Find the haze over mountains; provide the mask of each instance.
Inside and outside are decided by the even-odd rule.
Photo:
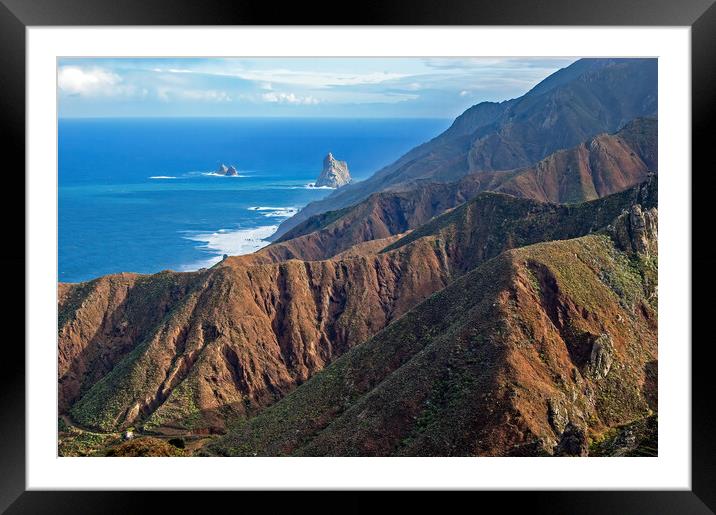
[[[230,257],[210,269],[192,273],[116,274],[84,283],[59,285],[59,408],[68,421],[85,430],[115,433],[131,426],[160,435],[192,436],[221,433],[199,452],[210,455],[540,455],[571,453],[563,442],[577,433],[608,446],[625,425],[640,423],[656,413],[657,315],[657,61],[649,59],[583,59],[552,75],[519,99],[475,105],[460,116],[445,133],[413,150],[367,180],[348,184],[281,225],[273,244],[251,255]],[[636,452],[644,446],[638,441],[618,452]]]

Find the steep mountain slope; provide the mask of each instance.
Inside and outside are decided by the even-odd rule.
[[[174,427],[204,431],[222,430],[227,417],[251,416],[288,393],[347,350],[361,343],[467,270],[512,247],[552,239],[573,238],[601,228],[635,202],[650,208],[656,201],[656,178],[622,193],[577,206],[556,206],[494,193],[483,193],[463,206],[431,221],[428,227],[414,231],[379,254],[374,247],[331,260],[304,262],[295,260],[263,264],[255,257],[230,258],[212,269],[191,273],[164,272],[150,276],[121,274],[75,285],[60,285],[59,300],[60,409],[82,425],[107,430],[142,424],[148,427]]]
[[[653,119],[636,119],[614,134],[601,134],[573,148],[552,154],[532,167],[506,172],[477,173],[468,175],[455,182],[422,184],[405,191],[376,193],[354,206],[313,216],[286,233],[273,244],[257,253],[272,260],[299,259],[312,260],[329,258],[359,242],[388,237],[418,227],[434,217],[487,190],[508,193],[516,196],[560,203],[590,200],[623,190],[644,180],[649,172],[657,170],[657,122]]]
[[[261,250],[260,254],[276,260],[295,259],[315,260],[329,258],[359,243],[396,235],[419,226],[435,216],[464,202],[484,190],[490,189],[483,179],[488,179],[489,184],[495,184],[485,176],[448,184],[427,184],[406,191],[374,194],[354,206],[337,211],[331,211],[311,218],[285,235],[276,242]]]
[[[243,421],[204,451],[211,455],[269,455],[346,456],[413,455],[430,456],[583,454],[587,448],[587,436],[649,416],[656,407],[657,320],[656,303],[656,208],[645,209],[635,204],[604,232],[571,240],[553,241],[508,251],[474,269],[400,318],[365,343],[351,350],[281,401],[250,420]]]
[[[394,163],[382,169],[366,180],[345,187],[322,200],[310,204],[295,216],[282,224],[276,234],[277,238],[313,215],[350,206],[376,192],[404,188],[415,180],[428,178],[442,182],[453,181],[471,172],[508,170],[529,166],[557,150],[571,147],[602,132],[612,132],[636,117],[657,116],[657,61],[653,59],[583,59],[549,77],[522,97],[500,103],[484,103],[474,106],[458,117],[450,128],[441,135],[409,152]]]
[[[226,266],[189,274],[165,273],[154,276],[108,276],[81,286],[74,306],[59,305],[65,323],[60,326],[59,345],[68,365],[60,384],[62,398],[74,420],[83,425],[108,430],[143,422],[192,428],[222,428],[226,414],[246,414],[275,401],[349,347],[366,339],[398,315],[447,283],[447,272],[435,250],[421,244],[396,254],[338,261],[300,262],[250,266]],[[154,302],[143,295],[145,289],[157,290],[157,296],[169,298],[181,283],[188,283],[185,293],[151,319],[134,315],[134,306],[141,306],[143,312],[154,313]],[[124,353],[114,352],[127,337],[122,328],[132,328],[131,345],[121,347]],[[101,369],[108,372],[96,382],[82,371]],[[82,339],[84,334],[102,334],[100,338]],[[105,313],[102,305],[112,306]]]
[[[573,148],[555,152],[535,165],[519,171],[503,182],[496,190],[515,195],[545,201],[568,203],[582,202],[618,192],[644,180],[647,174],[658,170],[657,151],[657,121],[653,119],[636,119],[624,126],[620,131],[613,135],[601,134]]]
[[[571,205],[550,204],[489,192],[483,193],[455,209],[437,217],[386,247],[382,252],[390,252],[427,237],[440,241],[453,261],[474,267],[474,259],[481,260],[481,256],[494,256],[505,250],[542,241],[572,238],[593,232],[605,227],[629,206],[638,204],[647,209],[657,206],[658,181],[656,176],[650,176],[645,182],[622,192],[589,202]]]
[[[163,273],[147,276],[127,273],[102,277],[86,283],[58,285],[58,326],[59,408],[60,412],[66,411],[78,397],[109,372],[119,360],[137,345],[137,341],[145,337],[144,328],[158,325],[173,306],[195,289],[197,282],[192,274]]]

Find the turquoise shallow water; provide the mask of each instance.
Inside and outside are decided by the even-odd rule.
[[[280,222],[306,204],[330,194],[330,190],[309,187],[320,171],[323,158],[328,151],[348,163],[355,180],[367,177],[416,145],[430,139],[449,126],[449,120],[404,119],[396,120],[294,119],[120,119],[78,120],[59,120],[58,214],[59,218],[58,280],[71,283],[121,271],[151,273],[166,269],[189,270],[211,265],[225,254],[241,254],[257,250]],[[239,170],[239,177],[221,177],[211,174],[221,163],[232,164]]]

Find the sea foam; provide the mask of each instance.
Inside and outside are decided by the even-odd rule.
[[[261,215],[267,217],[284,218],[288,218],[295,215],[299,210],[299,208],[293,207],[278,207],[260,206],[247,208],[250,210],[259,211]]]
[[[301,189],[310,189],[327,190],[331,190],[335,189],[335,188],[328,186],[315,186],[315,183],[308,183],[304,185],[296,187],[296,188]]]
[[[227,230],[223,229],[213,232],[202,233],[185,236],[186,239],[202,243],[197,248],[213,255],[205,260],[183,266],[182,271],[191,271],[210,267],[221,261],[224,255],[237,255],[250,254],[269,244],[268,238],[277,230],[278,225],[272,225],[248,229]]]
[[[234,256],[253,253],[269,244],[268,238],[278,229],[278,225],[269,225],[252,228],[231,230],[223,228],[213,232],[205,232],[183,236],[189,240],[202,243],[196,247],[212,256],[207,259],[180,267],[182,271],[191,271],[210,267],[221,261],[224,255]],[[286,219],[296,214],[300,208],[292,207],[256,206],[247,209],[259,212],[264,216],[274,218]]]
[[[247,176],[241,174],[233,175],[227,175],[214,172],[202,172],[201,175],[208,176],[219,177],[236,178],[240,178],[245,177]]]

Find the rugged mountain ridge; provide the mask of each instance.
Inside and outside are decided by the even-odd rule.
[[[438,215],[459,205],[483,191],[505,192],[515,196],[556,203],[583,202],[621,191],[645,180],[648,174],[658,169],[657,152],[657,123],[655,119],[638,119],[630,122],[613,134],[601,134],[567,150],[555,152],[532,167],[510,171],[470,174],[455,182],[419,184],[409,190],[377,193],[351,207],[315,215],[292,229],[258,254],[273,260],[297,259],[312,260],[329,258],[360,242],[390,237],[418,227]]]
[[[150,427],[187,429],[197,431],[222,431],[227,419],[252,416],[278,400],[343,353],[372,336],[464,272],[510,248],[539,241],[580,236],[607,224],[636,201],[648,207],[655,203],[656,178],[640,187],[578,206],[557,206],[495,193],[483,193],[460,208],[434,219],[430,228],[415,236],[416,231],[376,255],[375,248],[366,253],[323,261],[258,263],[249,259],[229,258],[213,269],[192,273],[165,272],[151,276],[119,274],[76,285],[59,286],[60,407],[82,425],[108,430],[139,424]]]
[[[557,150],[571,147],[600,133],[614,131],[634,118],[657,116],[657,63],[655,59],[582,59],[547,78],[522,97],[499,103],[484,103],[474,106],[458,117],[450,128],[432,140],[415,148],[392,164],[378,171],[367,180],[349,185],[319,201],[311,203],[295,216],[281,224],[275,236],[277,238],[313,215],[350,206],[376,192],[405,188],[416,180],[429,178],[434,181],[449,182],[473,172],[509,170],[529,166]]]
[[[583,455],[589,452],[589,437],[651,415],[656,408],[657,327],[656,312],[656,208],[633,204],[603,232],[569,240],[550,241],[507,251],[475,268],[398,319],[365,343],[354,348],[275,405],[231,429],[230,433],[208,446],[206,455],[402,456],[496,456]]]

